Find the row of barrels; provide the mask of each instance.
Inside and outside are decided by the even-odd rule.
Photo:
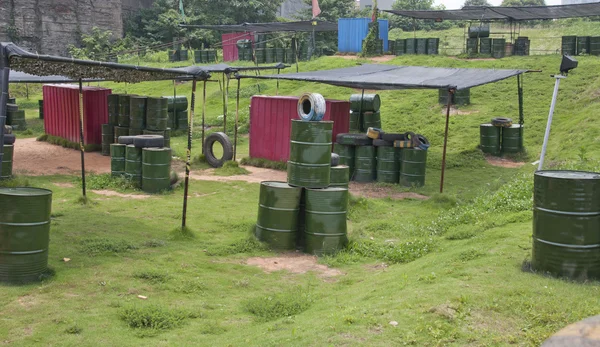
[[[439,55],[439,38],[410,38],[404,39],[392,40],[388,41],[388,50],[393,54],[398,56],[408,54],[431,55]]]
[[[195,63],[211,64],[217,62],[217,51],[215,50],[203,49],[205,50],[195,50],[194,53],[194,59]]]
[[[513,124],[507,127],[496,126],[490,123],[480,124],[480,147],[483,152],[497,156],[506,153],[520,153],[523,149],[523,125],[519,124]]]
[[[170,62],[184,62],[188,60],[188,50],[182,49],[178,49],[176,50],[169,50],[168,53],[168,57]]]
[[[561,47],[561,51],[563,55],[580,55],[585,54],[596,55],[600,55],[600,36],[562,36]]]
[[[495,58],[499,59],[512,54],[512,44],[507,45],[506,39],[500,38],[468,38],[466,41],[466,53],[469,55],[475,55],[479,54],[484,55],[489,55]]]
[[[291,48],[258,48],[253,50],[252,48],[242,48],[238,50],[239,60],[246,61],[253,61],[255,56],[257,63],[261,64],[280,63],[287,63],[291,64],[296,62],[295,50]]]
[[[25,111],[21,109],[20,111],[15,99],[13,98],[7,103],[6,124],[10,126],[15,130],[27,130],[27,124],[25,118]],[[14,103],[9,102],[12,101]]]
[[[350,105],[350,110],[349,131],[352,133],[362,133],[366,132],[368,128],[381,128],[381,121],[380,110],[381,102],[378,94],[352,94],[349,99]]]

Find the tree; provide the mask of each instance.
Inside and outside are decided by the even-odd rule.
[[[355,8],[356,0],[319,0],[319,6],[321,10],[321,14],[316,19],[321,20],[335,22],[340,18],[347,18],[355,16]],[[307,8],[302,11],[298,17],[298,19],[304,20],[308,20],[312,19],[312,0],[303,0]]]
[[[401,16],[392,16],[392,28],[400,28],[404,31],[423,30],[440,30],[447,29],[453,25],[448,22],[436,23],[432,21],[417,20],[413,22],[413,19]],[[395,10],[425,10],[444,9],[443,5],[439,6],[433,6],[433,0],[398,0],[391,6]]]
[[[501,6],[507,7],[508,6],[544,6],[546,5],[544,0],[503,0],[501,4]]]
[[[486,0],[466,0],[463,5],[463,7],[474,6],[491,6],[491,4]]]

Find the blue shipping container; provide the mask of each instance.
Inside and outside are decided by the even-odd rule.
[[[340,18],[338,21],[338,52],[343,53],[358,53],[362,51],[362,42],[366,37],[368,33],[368,26],[371,21],[371,18]],[[388,20],[379,19],[379,38],[383,40],[384,51],[388,51]]]

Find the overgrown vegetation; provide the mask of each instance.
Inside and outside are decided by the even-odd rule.
[[[96,174],[92,173],[86,175],[86,188],[93,190],[104,190],[108,189],[120,191],[135,190],[139,190],[136,184],[129,179],[125,177],[116,177],[109,174]],[[77,177],[73,180],[81,187],[82,183],[81,177]]]
[[[287,171],[287,163],[283,162],[271,161],[263,158],[259,158],[243,157],[240,162],[242,165],[258,167],[271,169],[283,171]]]
[[[76,149],[80,150],[80,143],[72,142],[63,138],[46,134],[42,135],[38,136],[36,140],[39,141],[61,146],[65,148]],[[84,151],[87,152],[98,151],[101,149],[101,145],[93,144],[84,145]]]
[[[246,175],[250,173],[249,171],[244,168],[240,167],[238,162],[236,161],[228,161],[220,168],[215,169],[214,174],[218,176],[227,176],[242,175]]]
[[[136,329],[149,329],[154,331],[157,333],[162,330],[169,330],[181,326],[186,319],[191,317],[183,311],[177,310],[169,309],[156,305],[149,305],[142,307],[129,307],[121,310],[120,317],[129,327]]]
[[[296,288],[293,290],[269,295],[261,296],[250,300],[245,304],[246,309],[260,320],[265,321],[275,320],[280,318],[289,317],[299,314],[307,310],[313,302],[313,300],[309,292],[300,288]]]
[[[103,238],[92,238],[90,239],[85,239],[80,242],[81,246],[81,252],[89,256],[94,256],[107,254],[111,254],[122,253],[139,248],[133,244],[128,242],[124,240]]]

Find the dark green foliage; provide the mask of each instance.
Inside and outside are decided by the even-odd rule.
[[[249,312],[256,316],[260,320],[265,321],[269,321],[285,317],[290,317],[306,311],[311,306],[314,301],[309,293],[299,288],[293,290],[272,295],[261,296],[250,300],[246,302],[245,307]]]
[[[214,174],[220,176],[246,175],[250,173],[249,171],[239,166],[238,162],[236,161],[228,161],[220,168],[215,169]]]
[[[399,16],[390,16],[391,23],[391,27],[400,29],[411,32],[414,30],[444,30],[453,26],[452,21],[445,21],[438,23],[431,21],[417,20],[415,21],[411,18]],[[437,6],[433,6],[434,2],[433,0],[396,0],[392,6],[393,10],[427,10],[442,9]]]
[[[376,259],[391,264],[411,262],[427,254],[432,251],[433,242],[430,240],[414,240],[416,241],[402,242],[389,242],[381,243],[373,241],[367,241],[351,242],[345,252],[365,258]]]
[[[81,251],[89,256],[93,256],[112,253],[121,253],[136,249],[138,247],[124,240],[113,239],[99,238],[95,238],[93,239],[85,239],[80,242],[81,246]]]
[[[216,256],[225,256],[239,254],[243,253],[247,254],[266,250],[266,247],[261,243],[253,236],[250,236],[246,238],[224,246],[219,245],[208,249],[206,253],[207,255]]]
[[[127,323],[129,327],[137,329],[168,330],[180,326],[189,315],[177,310],[170,310],[157,305],[149,305],[151,306],[139,307],[131,307],[123,309],[120,314],[120,319]]]
[[[272,161],[265,159],[259,158],[243,157],[240,162],[242,165],[273,169],[275,170],[286,171],[287,169],[287,162],[280,162]]]
[[[161,283],[165,282],[170,278],[167,274],[153,270],[146,270],[148,271],[143,271],[135,272],[133,275],[134,278],[145,280],[152,283]]]
[[[501,4],[501,6],[544,6],[546,5],[544,0],[503,0]]]
[[[52,135],[44,134],[36,138],[37,141],[46,142],[52,144],[61,146],[66,148],[75,149],[80,149],[80,144],[78,143],[69,141],[63,138],[58,137]],[[86,152],[98,151],[101,149],[101,145],[93,144],[89,144],[84,146],[85,153]]]
[[[65,329],[65,333],[70,334],[80,334],[83,330],[80,326],[76,325],[72,325]]]
[[[90,174],[86,176],[86,189],[99,190],[111,189],[118,190],[140,190],[131,181],[124,177],[114,177],[109,174]],[[77,184],[81,187],[82,183],[81,178],[77,176],[76,180]]]

